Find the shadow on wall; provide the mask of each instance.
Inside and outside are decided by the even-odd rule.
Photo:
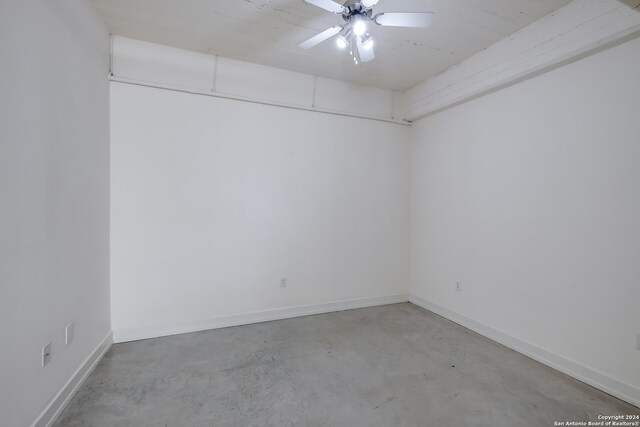
[[[619,1],[634,9],[638,10],[640,13],[640,0],[617,0]]]

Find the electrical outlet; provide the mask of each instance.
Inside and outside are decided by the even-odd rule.
[[[66,326],[65,331],[65,346],[68,346],[73,341],[74,335],[74,327],[73,323],[70,323]]]
[[[456,283],[456,287],[455,288],[457,292],[462,292],[461,284],[458,280]]]
[[[50,362],[51,356],[51,343],[47,343],[42,349],[42,367],[44,367]]]
[[[280,285],[281,288],[286,288],[288,284],[287,278],[281,278]]]

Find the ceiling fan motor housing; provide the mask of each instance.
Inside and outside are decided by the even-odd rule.
[[[348,0],[343,4],[346,10],[342,16],[345,21],[349,22],[355,17],[359,17],[363,19],[367,20],[371,19],[372,13],[372,8],[368,9],[363,6],[358,0]]]

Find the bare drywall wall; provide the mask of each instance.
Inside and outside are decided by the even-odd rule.
[[[408,127],[391,123],[256,104],[112,82],[111,87],[112,184],[111,189],[111,253],[112,321],[116,337],[131,336],[131,330],[145,330],[155,335],[179,325],[200,325],[210,319],[272,309],[405,293],[408,286]],[[287,278],[287,287],[281,287],[281,278]]]
[[[540,76],[418,121],[411,129],[411,292],[434,304],[569,361],[635,403],[640,402],[640,357],[636,341],[640,328],[640,201],[640,122],[636,116],[640,108],[640,42],[639,38]],[[455,290],[458,281],[462,291]]]
[[[108,259],[109,141],[108,91],[109,39],[103,24],[88,5],[78,0],[46,1],[4,1],[0,18],[0,275],[0,412],[0,425],[16,427],[30,426],[110,332]],[[52,345],[52,359],[46,367],[41,367],[41,348],[49,341]],[[74,340],[65,347],[65,326],[72,321],[75,326]]]

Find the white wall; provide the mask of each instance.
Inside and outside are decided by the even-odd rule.
[[[558,69],[416,122],[411,131],[411,292],[437,305],[571,361],[618,382],[621,390],[627,398],[640,403],[640,351],[636,350],[636,337],[640,332],[640,123],[637,116],[640,109],[640,38]],[[462,283],[462,292],[455,292],[455,281]]]
[[[112,318],[115,340],[160,334],[172,325],[198,324],[222,316],[308,304],[406,293],[408,285],[408,127],[390,123],[251,103],[111,82],[111,272]],[[288,288],[280,288],[280,277],[288,277]]]
[[[109,313],[108,242],[109,153],[108,90],[109,38],[101,22],[90,7],[78,0],[3,1],[0,16],[0,328],[0,425],[16,427],[31,425],[39,415],[110,331]],[[48,366],[41,368],[41,346],[52,341],[52,359]],[[64,328],[70,321],[75,323],[75,339],[69,347],[64,346]]]

